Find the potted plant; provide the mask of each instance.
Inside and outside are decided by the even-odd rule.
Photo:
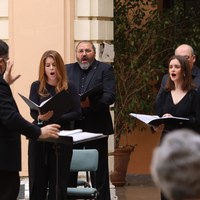
[[[125,165],[125,161],[129,161],[130,154],[134,149],[136,145],[127,141],[126,145],[121,146],[120,140],[123,135],[126,139],[136,126],[136,121],[128,115],[130,112],[151,114],[153,113],[153,105],[160,83],[160,79],[165,71],[165,66],[166,60],[174,53],[174,47],[181,43],[193,42],[190,36],[200,32],[198,20],[196,20],[195,30],[194,28],[189,31],[190,35],[188,35],[188,19],[184,12],[182,1],[177,1],[177,5],[172,8],[172,9],[162,13],[158,10],[157,1],[134,0],[128,1],[114,0],[114,41],[115,53],[114,68],[116,76],[117,99],[114,108],[115,147],[114,156],[114,171],[111,175],[111,180],[114,185],[120,186],[125,184],[125,178],[120,175],[120,167],[123,166],[123,174],[125,177],[127,167]],[[122,155],[122,151],[130,153],[124,158],[120,158],[122,165],[117,161],[117,157]],[[118,176],[121,180],[115,180]],[[187,26],[187,30],[182,28]]]
[[[141,112],[151,112],[151,103],[154,97],[152,88],[156,84],[155,78],[159,69],[156,65],[153,69],[149,64],[153,57],[153,53],[152,49],[155,38],[154,37],[154,29],[147,30],[146,27],[151,25],[149,23],[153,24],[153,19],[151,22],[150,17],[155,18],[156,16],[155,2],[150,3],[147,8],[143,7],[141,10],[141,6],[146,6],[143,1],[125,1],[115,0],[114,3],[115,8],[114,11],[114,36],[115,56],[114,67],[116,76],[117,98],[114,109],[115,146],[114,154],[114,172],[110,175],[112,183],[116,186],[121,186],[125,184],[125,178],[128,164],[131,152],[135,149],[136,144],[129,144],[127,138],[127,144],[122,146],[120,144],[120,139],[122,134],[126,135],[132,132],[132,131],[135,126],[135,121],[129,115],[130,111]],[[151,45],[148,40],[153,40]],[[151,9],[149,9],[150,5]]]

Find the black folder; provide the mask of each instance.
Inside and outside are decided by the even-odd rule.
[[[82,94],[80,94],[80,98],[82,102],[84,99],[85,101],[86,97],[90,97],[102,94],[103,92],[103,86],[100,82],[100,84],[98,84],[92,88],[88,90]]]
[[[62,114],[69,112],[72,107],[73,107],[73,102],[70,93],[65,90],[62,90],[62,91],[58,93],[54,96],[41,103],[42,104],[38,105],[29,99],[22,95],[18,93],[20,96],[30,108],[31,109],[36,110],[42,114],[43,114],[49,111],[53,110],[54,113],[51,119],[50,120],[54,122],[59,119]]]

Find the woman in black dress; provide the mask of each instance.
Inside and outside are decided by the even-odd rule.
[[[67,200],[67,188],[69,176],[70,165],[72,154],[72,145],[59,144],[59,147],[53,143],[29,140],[29,180],[30,200]],[[60,124],[62,129],[68,130],[74,128],[71,125],[73,121],[79,118],[81,113],[80,102],[80,98],[74,85],[67,80],[66,73],[63,60],[59,53],[55,51],[51,50],[45,52],[40,60],[39,75],[38,81],[33,82],[31,86],[30,93],[30,99],[38,105],[39,105],[44,101],[53,96],[59,92],[63,90],[70,94],[73,102],[73,106],[69,112],[65,113],[58,119],[56,119],[56,123]],[[40,126],[53,123],[53,111],[49,111],[44,114],[42,114],[35,110],[31,110],[31,116],[34,120],[34,123]],[[56,160],[55,147],[59,149],[58,161]],[[58,178],[56,173],[58,169],[59,174]],[[56,190],[57,183],[59,187],[59,190]],[[63,100],[63,105],[66,103]],[[62,105],[57,105],[61,107]]]
[[[179,56],[172,56],[169,61],[168,69],[169,77],[165,89],[159,96],[156,100],[155,104],[156,110],[156,114],[161,117],[165,117],[172,116],[178,117],[189,118],[188,123],[180,124],[169,124],[165,125],[164,129],[161,136],[161,143],[163,138],[169,131],[182,128],[189,128],[199,132],[198,128],[199,126],[199,106],[200,102],[198,93],[195,89],[195,87],[192,83],[192,79],[191,72],[188,61],[185,57]],[[166,199],[161,193],[161,200],[165,200]]]

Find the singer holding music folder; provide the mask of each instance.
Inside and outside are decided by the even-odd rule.
[[[71,159],[72,155],[73,141],[68,144],[62,144],[47,142],[29,140],[29,180],[30,200],[67,200],[67,188],[69,176]],[[49,50],[44,53],[41,58],[39,68],[39,80],[32,83],[30,91],[30,100],[39,105],[48,98],[53,96],[64,90],[72,100],[68,101],[64,97],[62,102],[59,101],[58,105],[54,106],[55,107],[62,108],[63,112],[61,115],[54,119],[54,111],[50,110],[45,113],[41,113],[37,110],[31,109],[31,116],[34,120],[34,123],[41,127],[47,124],[55,122],[61,125],[61,130],[66,130],[73,129],[72,124],[73,120],[78,119],[81,113],[80,98],[74,85],[70,82],[68,82],[63,60],[61,56],[57,51]],[[71,106],[64,106],[65,104],[71,102]],[[58,150],[58,156],[56,158],[55,149]]]
[[[96,53],[94,44],[90,41],[80,41],[76,47],[76,56],[77,62],[65,65],[66,67],[69,79],[73,81],[80,95],[81,102],[82,114],[81,119],[76,121],[75,126],[87,132],[102,133],[107,136],[114,133],[112,121],[109,106],[115,102],[115,79],[114,70],[112,66],[106,63],[101,62],[95,59]],[[90,142],[84,144],[84,148],[91,149],[97,149],[99,153],[99,162],[96,179],[96,186],[99,192],[98,200],[110,200],[109,176],[108,163],[108,137],[103,138],[103,139]]]
[[[160,116],[160,117],[171,116],[189,118],[189,123],[177,124],[176,126],[171,124],[166,124],[162,133],[161,138],[161,143],[165,136],[168,132],[176,129],[185,128],[189,128],[198,132],[200,132],[199,127],[199,118],[200,120],[199,113],[200,109],[199,108],[200,104],[199,93],[200,92],[195,90],[195,86],[192,83],[191,72],[188,61],[185,57],[181,56],[173,56],[169,59],[168,70],[169,75],[166,87],[160,94],[156,101],[156,114]],[[166,200],[163,194],[161,194],[161,200]]]

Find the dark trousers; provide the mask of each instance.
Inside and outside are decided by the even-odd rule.
[[[64,144],[57,144],[45,142],[41,142],[30,140],[29,143],[29,182],[30,200],[67,200],[67,187],[69,178],[71,158],[72,156],[72,148],[73,144],[66,145]]]
[[[98,200],[110,200],[110,194],[109,181],[109,177],[108,158],[108,137],[101,139],[92,141],[85,144],[85,148],[88,149],[97,149],[99,153],[99,160],[98,169],[96,175],[96,186],[99,192],[99,196]]]
[[[18,172],[6,171],[2,171],[1,169],[0,174],[0,200],[16,200],[19,192],[20,185],[20,181],[19,172],[17,171]]]

